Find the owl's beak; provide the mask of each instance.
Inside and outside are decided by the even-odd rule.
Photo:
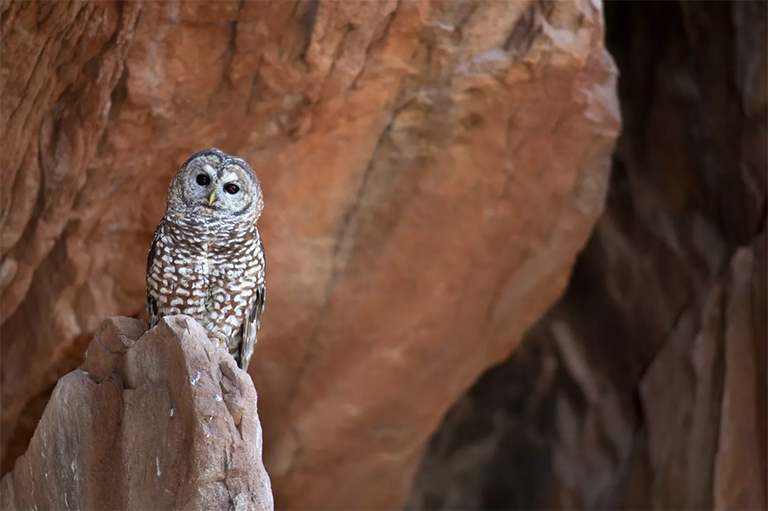
[[[209,199],[209,206],[213,204],[217,199],[216,193],[217,192],[213,191],[210,196]]]

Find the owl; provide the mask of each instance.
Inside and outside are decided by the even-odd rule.
[[[264,204],[259,179],[250,166],[243,160],[213,148],[196,153],[180,167],[168,186],[166,213],[156,228],[147,261],[147,307],[151,328],[165,315],[185,314],[195,318],[205,329],[209,337],[225,346],[243,370],[247,370],[255,345],[265,302],[265,262],[263,246],[257,227]]]

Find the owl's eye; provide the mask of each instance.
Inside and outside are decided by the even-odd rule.
[[[210,183],[210,179],[208,175],[204,174],[198,174],[196,178],[196,182],[201,186],[206,186]]]
[[[224,189],[227,193],[231,194],[235,195],[234,194],[238,193],[239,189],[240,188],[236,185],[232,183],[225,185]]]

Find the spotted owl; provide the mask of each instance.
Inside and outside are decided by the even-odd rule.
[[[256,225],[264,206],[259,179],[250,166],[243,160],[213,148],[195,154],[183,164],[169,184],[166,212],[155,231],[147,262],[147,308],[152,328],[164,315],[185,314],[193,317],[206,329],[208,336],[224,345],[243,370],[247,370],[255,345],[265,301],[265,262],[263,245]]]

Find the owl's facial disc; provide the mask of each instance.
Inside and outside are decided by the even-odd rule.
[[[215,150],[209,150],[190,159],[177,176],[181,186],[181,201],[186,211],[205,216],[236,216],[254,211],[258,217],[262,206],[260,186],[257,178],[244,161],[234,158]]]

